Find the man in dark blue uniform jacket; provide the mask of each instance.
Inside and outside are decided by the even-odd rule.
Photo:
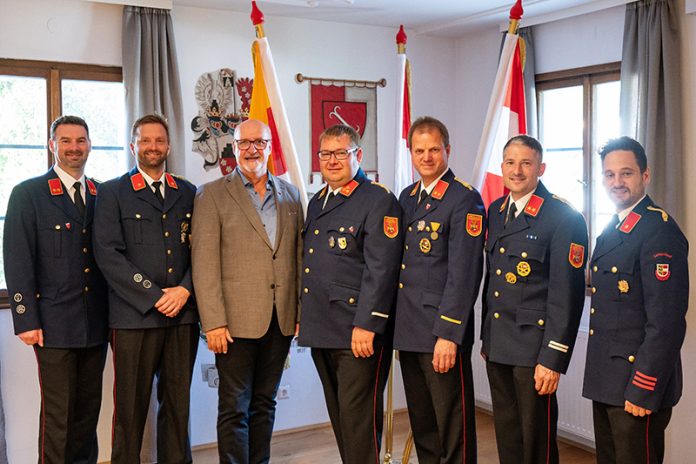
[[[41,401],[38,463],[96,463],[98,455],[96,428],[101,404],[103,371],[106,355],[108,330],[106,284],[94,261],[91,231],[96,192],[96,182],[84,176],[84,169],[90,150],[88,127],[83,119],[73,116],[62,116],[52,123],[49,147],[55,158],[55,165],[48,173],[21,183],[14,188],[9,201],[4,230],[4,262],[8,291],[16,334],[26,344],[34,347],[39,370]]]
[[[448,129],[439,121],[429,116],[414,121],[409,134],[409,143],[413,165],[422,179],[405,189],[399,199],[404,215],[405,240],[396,309],[394,348],[399,350],[401,366],[410,421],[419,462],[423,464],[476,463],[475,408],[471,364],[471,351],[474,335],[474,304],[478,296],[483,270],[483,251],[485,224],[485,209],[480,195],[468,184],[458,179],[448,167],[450,149]]]
[[[193,185],[164,171],[164,164],[169,152],[169,135],[166,120],[158,115],[146,115],[133,124],[131,149],[137,161],[137,167],[121,177],[104,183],[100,189],[100,198],[96,206],[94,236],[96,258],[109,284],[110,322],[115,375],[112,463],[138,463],[154,375],[158,375],[158,399],[157,450],[158,462],[192,462],[188,432],[190,382],[198,344],[198,318],[193,298],[190,256],[190,223],[196,189]]]
[[[609,141],[600,151],[603,169],[603,184],[616,207],[617,214],[598,238],[590,263],[592,288],[590,326],[583,395],[593,401],[593,413],[598,463],[662,462],[664,454],[664,431],[670,420],[672,408],[679,401],[682,391],[682,374],[680,350],[685,334],[689,288],[688,265],[688,243],[676,222],[644,193],[651,177],[643,147],[633,139],[622,137]]]
[[[391,338],[388,332],[388,324],[395,293],[402,245],[400,233],[400,208],[394,195],[382,186],[370,181],[359,167],[362,156],[358,134],[351,127],[339,125],[328,129],[321,134],[319,156],[322,175],[328,184],[311,199],[303,232],[304,243],[301,303],[302,313],[298,344],[312,347],[312,356],[322,382],[327,406],[343,463],[350,464],[378,463],[382,431],[383,393],[391,361]]]
[[[587,236],[586,224],[582,216],[564,201],[548,192],[539,179],[545,168],[542,159],[543,149],[537,140],[525,135],[510,138],[504,149],[502,168],[503,182],[510,193],[491,204],[488,215],[489,227],[486,245],[487,271],[484,289],[481,338],[490,386],[498,451],[501,464],[558,463],[556,436],[558,411],[556,395],[560,375],[567,370],[576,337],[584,301]]]

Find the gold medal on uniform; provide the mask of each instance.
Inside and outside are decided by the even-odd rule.
[[[628,293],[629,289],[629,285],[627,281],[625,280],[619,280],[618,284],[618,288],[621,294],[622,293]]]
[[[424,220],[420,220],[417,225],[417,230],[419,231],[423,231],[425,228],[425,222]]]
[[[424,238],[420,240],[419,244],[420,250],[424,253],[429,253],[431,249],[431,242],[426,238]]]
[[[334,248],[335,246],[335,238],[332,236],[330,236],[328,240],[328,243],[330,248]]]
[[[440,228],[441,224],[437,222],[431,222],[430,225],[432,231],[431,236],[430,234],[432,240],[437,240],[439,237],[438,231]]]
[[[344,237],[339,237],[338,240],[338,245],[341,250],[345,250],[347,247],[347,239]]]
[[[531,267],[528,262],[524,261],[520,261],[516,266],[516,270],[519,275],[523,277],[525,277],[529,275],[531,271]]]
[[[188,233],[189,229],[189,222],[185,221],[181,223],[180,230],[180,240],[181,244],[186,244],[187,242]]]
[[[517,282],[517,278],[515,274],[511,272],[507,272],[505,276],[507,283],[511,284],[515,284]]]

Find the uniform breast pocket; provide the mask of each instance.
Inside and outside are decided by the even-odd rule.
[[[518,279],[526,281],[529,276],[535,276],[540,274],[545,275],[547,247],[541,244],[531,243],[527,241],[514,241],[509,244],[506,251],[511,259]]]
[[[189,211],[185,211],[177,216],[177,220],[178,234],[179,244],[185,246],[190,246],[191,232],[191,219],[192,213]]]
[[[335,254],[346,255],[354,255],[359,248],[359,241],[361,225],[349,219],[338,218],[330,224],[327,229],[328,241],[328,246]]]
[[[152,228],[152,219],[148,213],[135,211],[123,211],[122,214],[121,221],[125,232],[127,243],[144,244],[144,239],[147,235],[147,231]]]
[[[71,227],[71,224],[58,224],[47,223],[39,225],[39,253],[44,256],[55,257],[61,257],[64,247],[64,243],[68,238],[66,235]]]
[[[629,302],[630,301],[638,301],[642,299],[642,294],[640,282],[640,275],[636,271],[636,264],[631,253],[619,256],[612,262],[603,262],[600,269],[602,281],[610,286],[609,291],[615,301]]]

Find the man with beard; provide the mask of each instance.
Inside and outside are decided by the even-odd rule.
[[[238,164],[237,169],[227,176],[202,186],[196,196],[193,222],[196,232],[192,241],[193,276],[202,326],[206,334],[209,349],[214,352],[219,375],[217,436],[220,463],[237,464],[262,464],[270,461],[270,445],[275,415],[275,397],[297,322],[302,244],[300,236],[303,222],[302,206],[297,188],[268,172],[267,168],[272,146],[269,126],[257,120],[247,120],[236,127],[234,149]]]
[[[644,149],[638,142],[628,137],[611,140],[601,149],[603,184],[616,209],[613,219],[598,238],[590,263],[592,290],[590,325],[583,395],[593,401],[593,415],[598,464],[650,462],[662,463],[664,455],[664,432],[670,420],[672,410],[682,395],[682,374],[680,350],[685,335],[689,288],[688,263],[688,243],[677,223],[645,193],[651,177]]]
[[[510,193],[492,203],[488,212],[489,229],[485,248],[487,269],[483,295],[482,328],[482,354],[485,358],[491,393],[498,454],[501,464],[559,463],[556,437],[558,410],[556,392],[561,373],[565,373],[569,364],[583,308],[585,285],[585,251],[587,247],[587,230],[583,217],[562,199],[550,193],[539,179],[545,171],[542,145],[535,139],[526,135],[512,137],[505,145],[501,169],[504,184]]]
[[[100,189],[100,198],[96,206],[94,234],[95,256],[109,284],[110,322],[115,371],[112,463],[138,463],[154,375],[158,378],[157,450],[158,462],[190,463],[192,459],[188,431],[190,383],[198,344],[198,318],[193,298],[190,256],[190,224],[196,186],[163,170],[170,151],[168,125],[164,118],[154,113],[142,117],[133,124],[130,148],[136,160],[136,167],[121,177],[104,183]]]
[[[91,147],[87,123],[77,116],[61,116],[52,123],[49,147],[55,158],[55,165],[44,175],[22,182],[14,188],[9,200],[4,232],[4,265],[15,331],[22,342],[33,347],[38,364],[41,395],[41,408],[39,434],[39,463],[96,463],[98,455],[96,428],[101,404],[103,367],[105,363],[108,333],[106,283],[93,260],[91,228],[96,193],[96,182],[84,176],[84,169]]]

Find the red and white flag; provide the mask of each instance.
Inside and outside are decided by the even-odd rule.
[[[400,87],[397,89],[396,110],[396,134],[395,157],[394,188],[394,192],[398,197],[401,191],[411,184],[414,180],[413,169],[410,156],[408,144],[408,134],[411,124],[411,87],[410,64],[406,56],[405,49],[407,38],[402,24],[396,37],[398,52],[398,68],[397,81]]]
[[[522,52],[523,42],[516,32],[516,25],[522,14],[521,2],[519,0],[511,11],[511,22],[515,21],[515,33],[507,32],[491,97],[474,168],[473,184],[480,192],[487,208],[494,200],[508,193],[503,184],[501,169],[504,145],[510,138],[527,132],[525,94],[523,72]]]
[[[252,0],[252,11],[251,18],[257,30],[257,38],[252,45],[252,54],[254,65],[254,81],[249,113],[249,118],[263,121],[270,127],[272,139],[272,151],[269,161],[268,168],[271,173],[286,180],[296,186],[299,190],[303,206],[307,207],[307,196],[300,165],[278,82],[270,47],[262,29],[263,15],[257,7],[256,2]]]

